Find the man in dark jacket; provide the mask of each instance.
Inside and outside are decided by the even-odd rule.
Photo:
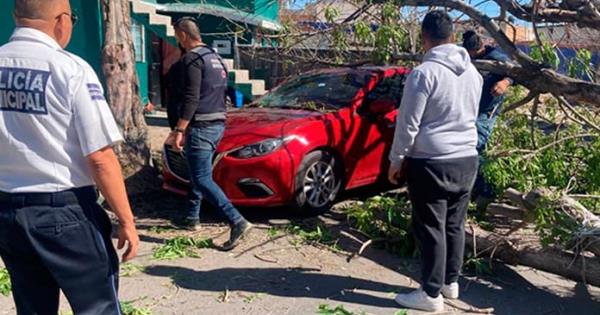
[[[476,123],[478,135],[477,151],[480,157],[480,166],[482,161],[487,143],[491,137],[496,121],[498,115],[501,111],[501,107],[504,101],[506,92],[509,86],[513,85],[513,79],[489,72],[483,71],[481,73],[484,79],[482,95],[480,100],[478,116]],[[481,37],[473,30],[469,30],[463,34],[463,46],[469,53],[472,60],[488,60],[509,62],[510,58],[498,48],[483,44]],[[473,193],[474,195],[486,198],[493,196],[491,190],[485,182],[481,172],[478,173]]]
[[[183,102],[183,95],[185,82],[184,79],[184,65],[183,58],[181,58],[172,64],[167,74],[167,87],[166,91],[167,107],[167,114],[169,125],[172,131],[176,128],[180,113],[181,106]],[[183,51],[181,56],[185,55],[185,51]]]
[[[217,147],[224,133],[226,116],[225,93],[227,86],[227,71],[221,58],[215,51],[203,44],[198,26],[192,18],[183,18],[174,23],[176,39],[186,52],[182,59],[184,85],[183,94],[183,102],[179,112],[179,119],[176,126],[164,143],[173,147],[177,150],[184,150],[187,158],[192,188],[190,192],[188,214],[184,224],[186,228],[193,230],[198,229],[201,201],[203,197],[207,200],[216,208],[223,212],[229,221],[231,228],[230,239],[224,244],[223,249],[228,250],[233,249],[251,228],[252,226],[239,212],[232,204],[222,190],[214,181],[212,175],[212,160]]]

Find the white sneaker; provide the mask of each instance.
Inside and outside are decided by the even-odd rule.
[[[459,295],[459,284],[456,282],[454,282],[448,285],[444,285],[441,290],[441,294],[446,298],[451,299],[458,299]]]
[[[421,288],[406,294],[398,294],[395,298],[395,302],[404,307],[425,311],[432,312],[438,312],[443,311],[444,307],[444,299],[442,294],[435,298],[431,297]]]

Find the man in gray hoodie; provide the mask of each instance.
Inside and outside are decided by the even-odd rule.
[[[396,184],[399,178],[406,176],[410,198],[413,208],[413,230],[418,241],[422,262],[422,288],[407,294],[398,294],[395,299],[401,306],[428,311],[443,311],[444,298],[458,298],[458,277],[463,263],[464,245],[464,223],[472,186],[477,172],[478,164],[476,119],[482,91],[483,79],[471,62],[468,52],[463,48],[453,44],[453,29],[451,17],[442,11],[431,11],[422,21],[423,46],[426,53],[422,64],[413,70],[407,79],[398,115],[393,146],[390,155],[391,165],[388,178]]]

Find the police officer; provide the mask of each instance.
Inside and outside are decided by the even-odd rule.
[[[59,289],[64,292],[75,314],[120,314],[117,292],[118,284],[118,258],[111,240],[111,223],[107,215],[97,203],[96,184],[119,219],[118,248],[128,247],[122,257],[125,262],[136,255],[139,240],[128,201],[120,167],[111,147],[123,140],[104,98],[101,85],[92,69],[86,62],[64,50],[70,39],[76,18],[73,14],[68,0],[16,0],[14,14],[17,27],[8,43],[0,48],[0,206],[0,256],[9,272],[13,288],[13,294],[18,314],[57,314],[59,306]]]
[[[220,56],[213,50],[202,43],[199,29],[195,21],[191,18],[183,18],[174,23],[175,33],[178,42],[185,49],[186,53],[183,57],[183,72],[184,84],[183,101],[178,123],[167,139],[165,144],[173,147],[177,150],[185,149],[190,175],[192,187],[190,192],[187,217],[182,223],[187,229],[194,230],[198,229],[201,199],[205,198],[214,206],[224,213],[231,226],[231,232],[229,240],[223,245],[223,250],[229,250],[235,247],[252,226],[239,212],[232,204],[212,178],[212,159],[216,149],[224,133],[226,116],[225,93],[227,86],[227,71]]]

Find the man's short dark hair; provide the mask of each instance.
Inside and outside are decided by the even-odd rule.
[[[195,19],[192,17],[182,17],[173,23],[174,28],[177,30],[187,34],[193,39],[196,40],[201,40],[201,35],[200,30]]]
[[[467,30],[463,35],[463,47],[468,50],[471,51],[478,51],[481,47],[482,42],[481,38],[477,33],[476,31],[472,30]]]
[[[14,14],[16,18],[37,19],[41,19],[45,18],[49,10],[52,6],[56,5],[57,1],[55,0],[50,1],[48,0],[15,0]]]
[[[422,32],[427,34],[432,40],[437,41],[443,41],[448,40],[452,37],[454,29],[452,21],[450,17],[446,12],[440,10],[436,10],[428,13],[423,20],[422,25]]]

